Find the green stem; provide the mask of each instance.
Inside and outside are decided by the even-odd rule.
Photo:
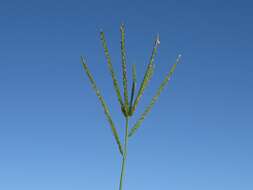
[[[121,173],[120,180],[119,190],[122,190],[123,188],[123,182],[125,174],[125,167],[126,161],[127,151],[128,135],[128,117],[126,117],[125,133],[124,145],[124,149],[122,161]]]

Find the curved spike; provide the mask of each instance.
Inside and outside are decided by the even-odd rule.
[[[107,44],[105,38],[104,32],[102,30],[100,33],[100,39],[101,39],[104,50],[105,55],[107,60],[107,64],[113,81],[113,85],[116,92],[117,97],[121,107],[122,109],[124,106],[122,99],[122,97],[120,91],[120,90],[116,76],[112,65],[111,60],[108,49]]]
[[[88,77],[93,89],[95,92],[102,106],[107,119],[110,125],[110,127],[112,131],[114,137],[117,143],[119,150],[121,154],[122,155],[123,155],[123,151],[119,136],[114,124],[114,123],[110,114],[107,104],[106,104],[104,99],[97,87],[96,83],[86,63],[85,59],[81,56],[81,62],[86,73],[86,74]]]
[[[120,26],[121,38],[121,50],[122,66],[122,72],[123,80],[124,96],[124,100],[125,110],[128,110],[129,103],[128,102],[128,86],[127,75],[126,58],[125,40],[125,28],[123,24]]]
[[[156,53],[157,55],[157,50],[159,46],[160,42],[159,39],[159,35],[158,35],[155,41],[152,52],[149,63],[146,70],[144,77],[138,92],[132,108],[132,112],[134,112],[142,96],[144,91],[148,84],[153,74],[154,68],[154,60]]]
[[[179,54],[176,60],[176,61],[169,72],[166,76],[162,83],[160,85],[156,93],[153,97],[150,103],[146,108],[145,110],[141,115],[141,116],[135,124],[131,129],[129,133],[129,137],[133,135],[141,125],[143,121],[148,114],[151,110],[161,93],[164,89],[164,88],[169,81],[171,77],[175,70],[176,66],[180,63],[181,55],[182,54]]]

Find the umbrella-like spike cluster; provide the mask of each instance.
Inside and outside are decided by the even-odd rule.
[[[121,110],[125,118],[129,118],[133,115],[144,92],[148,84],[151,79],[154,72],[154,62],[160,42],[159,36],[158,34],[154,43],[153,48],[150,59],[148,64],[142,81],[136,95],[137,78],[136,73],[136,67],[134,63],[132,66],[132,82],[131,91],[129,94],[128,91],[127,66],[126,61],[125,36],[125,28],[123,24],[120,26],[121,38],[121,56],[122,68],[123,90],[124,98],[122,98],[118,81],[116,77],[109,53],[106,41],[104,32],[102,30],[100,33],[100,38],[102,43],[110,74],[113,82],[113,86],[120,104]],[[176,61],[160,85],[156,92],[151,101],[132,128],[129,130],[128,137],[133,136],[141,125],[143,121],[151,110],[164,88],[168,83],[171,77],[174,72],[176,67],[180,61],[181,55],[179,55],[176,60]],[[84,69],[97,96],[100,101],[103,108],[106,116],[109,123],[115,139],[119,148],[121,155],[125,154],[124,153],[119,136],[114,124],[108,108],[91,74],[85,61],[82,57],[81,59]],[[129,100],[128,94],[131,96]]]

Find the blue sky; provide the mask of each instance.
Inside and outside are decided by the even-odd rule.
[[[182,63],[177,69],[171,81],[138,132],[129,143],[125,189],[137,190],[142,189],[150,190],[157,189],[190,190],[253,190],[253,137],[253,99],[253,74],[252,54],[253,48],[252,2],[248,1],[98,1],[65,1],[1,1],[0,10],[0,190],[79,190],[118,189],[121,159],[102,110],[80,64],[80,55],[85,55],[91,70],[107,102],[121,136],[123,132],[123,121],[107,67],[99,37],[100,28],[104,30],[115,69],[119,78],[121,73],[119,41],[120,37],[119,28],[121,22],[125,22],[128,69],[135,62],[137,66],[138,81],[142,80],[143,72],[149,59],[156,33],[160,34],[161,44],[156,61],[155,74],[131,124],[136,120],[173,63],[178,53],[183,54]]]

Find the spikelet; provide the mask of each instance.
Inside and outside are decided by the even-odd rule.
[[[120,90],[117,79],[115,75],[115,73],[112,65],[111,60],[108,49],[106,41],[104,32],[101,31],[100,34],[100,39],[101,39],[104,51],[107,61],[107,64],[113,81],[113,85],[116,92],[117,97],[121,107],[121,109],[124,115],[126,114],[125,108],[124,105],[120,91]]]
[[[151,110],[155,103],[158,98],[166,85],[169,81],[171,77],[174,72],[176,67],[180,62],[181,55],[179,54],[176,60],[176,61],[169,72],[166,76],[165,78],[159,87],[156,93],[153,97],[150,103],[146,108],[144,112],[142,113],[140,118],[139,119],[131,129],[128,136],[131,137],[137,130],[141,125],[143,121],[148,114]]]
[[[136,86],[137,81],[136,76],[136,67],[134,63],[132,66],[132,81],[133,79],[132,83],[131,96],[129,109],[128,114],[130,116],[132,116],[133,112],[132,111],[133,102]]]
[[[92,87],[96,94],[102,106],[107,119],[110,125],[110,127],[112,131],[114,137],[117,143],[119,150],[121,154],[122,155],[123,155],[123,151],[119,136],[114,124],[114,123],[110,114],[107,104],[106,104],[104,99],[97,87],[96,83],[86,63],[86,61],[81,55],[81,62],[86,73],[92,86]]]
[[[121,38],[121,50],[122,66],[122,73],[124,93],[124,102],[125,110],[128,110],[129,103],[128,102],[128,86],[127,75],[126,58],[125,41],[125,28],[123,24],[120,26]]]
[[[149,63],[146,70],[144,77],[138,92],[131,111],[133,114],[142,96],[144,91],[148,84],[153,74],[154,70],[154,59],[157,53],[158,46],[160,45],[159,35],[158,34],[154,44],[152,52]]]

